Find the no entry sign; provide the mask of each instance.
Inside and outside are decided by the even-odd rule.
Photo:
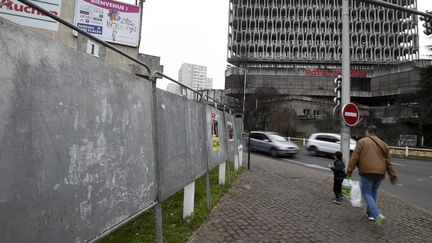
[[[355,104],[351,103],[347,103],[349,104],[344,105],[342,109],[342,116],[344,121],[346,125],[351,126],[355,126],[358,122],[360,117],[360,113],[358,108]]]

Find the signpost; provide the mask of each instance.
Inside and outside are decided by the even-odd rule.
[[[342,109],[342,115],[344,123],[348,126],[354,126],[359,122],[360,114],[358,107],[354,104],[353,103],[349,103],[345,105],[344,105]]]

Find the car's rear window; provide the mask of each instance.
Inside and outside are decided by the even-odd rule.
[[[284,142],[288,140],[284,137],[277,134],[269,134],[268,136],[273,140],[277,142]]]
[[[329,142],[335,143],[339,141],[339,139],[335,137],[326,135],[319,135],[316,137],[316,141],[317,140]]]

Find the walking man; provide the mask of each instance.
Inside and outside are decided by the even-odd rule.
[[[377,206],[377,192],[382,181],[385,177],[385,173],[388,172],[391,184],[396,184],[398,179],[395,171],[390,161],[389,146],[376,136],[376,126],[372,125],[367,128],[365,133],[365,137],[359,140],[349,162],[347,170],[347,176],[351,176],[354,169],[357,167],[361,178],[361,189],[363,197],[367,204],[367,216],[370,221],[376,221],[379,226],[386,222],[386,218],[380,211]]]

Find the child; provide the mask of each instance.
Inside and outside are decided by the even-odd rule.
[[[334,181],[333,190],[335,195],[335,199],[332,203],[340,204],[342,199],[342,193],[341,191],[342,183],[346,175],[345,174],[345,165],[342,159],[342,154],[340,151],[336,151],[334,155],[334,164],[333,166],[329,165],[329,167],[334,173]]]

